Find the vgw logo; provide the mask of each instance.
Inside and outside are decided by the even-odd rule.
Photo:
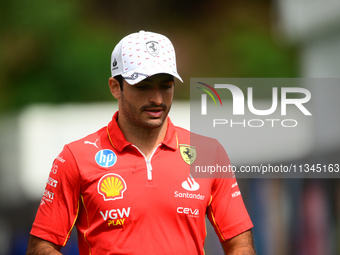
[[[109,167],[113,166],[116,162],[117,161],[117,157],[115,153],[112,151],[108,149],[106,149],[98,151],[95,157],[97,164],[103,167]]]
[[[202,90],[206,93],[201,95],[201,115],[207,115],[208,111],[207,94],[212,99],[215,105],[218,105],[215,99],[215,95],[219,101],[221,106],[223,105],[220,95],[217,93],[216,89],[224,89],[228,93],[230,92],[232,96],[232,115],[239,116],[245,115],[245,101],[246,101],[249,112],[258,116],[268,116],[274,113],[278,109],[279,102],[278,87],[272,87],[272,102],[269,109],[256,109],[254,105],[253,87],[247,87],[247,96],[246,100],[243,91],[237,86],[230,84],[214,84],[214,87],[202,82],[196,82],[205,87],[196,87]],[[310,91],[304,88],[296,87],[282,87],[281,90],[281,101],[280,99],[281,116],[287,116],[287,105],[295,105],[299,111],[301,111],[306,116],[311,116],[310,111],[303,105],[310,101],[311,97]],[[263,120],[259,119],[251,119],[247,121],[245,119],[240,122],[236,122],[232,120],[220,119],[213,119],[213,126],[230,123],[231,127],[236,124],[244,126],[255,127],[263,127],[266,122],[270,123],[273,128],[275,123],[279,121],[283,127],[293,127],[297,126],[297,120],[293,119],[287,119],[283,120],[277,119],[267,119]],[[288,94],[293,94],[293,93],[300,98],[289,98]]]

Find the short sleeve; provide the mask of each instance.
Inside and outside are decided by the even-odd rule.
[[[207,211],[207,215],[221,242],[236,236],[252,228],[253,226],[243,201],[235,176],[229,174],[222,178],[216,178],[213,183],[211,195],[211,200]],[[230,162],[224,148],[219,144],[218,156],[217,158],[219,165],[230,165]]]
[[[30,233],[32,235],[61,246],[65,245],[68,239],[77,217],[79,209],[81,182],[79,171],[73,156],[68,146],[65,146],[63,150],[54,161],[46,185],[45,190]]]

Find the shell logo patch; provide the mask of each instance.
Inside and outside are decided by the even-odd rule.
[[[112,174],[107,174],[103,176],[100,180],[98,184],[98,193],[102,195],[105,201],[111,200],[122,199],[124,191],[126,191],[127,187],[127,186],[124,179],[120,176],[116,174],[110,173]]]
[[[188,145],[184,144],[180,144],[180,151],[182,158],[186,163],[190,165],[191,164],[196,160],[197,153],[196,152],[196,148],[193,146]]]

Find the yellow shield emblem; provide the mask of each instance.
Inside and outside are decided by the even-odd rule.
[[[182,144],[180,144],[180,151],[182,158],[186,163],[190,165],[191,164],[196,160],[197,153],[196,152],[196,148],[193,146]]]

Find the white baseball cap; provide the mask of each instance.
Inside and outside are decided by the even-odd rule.
[[[174,47],[169,39],[163,35],[151,32],[141,31],[140,32],[131,34],[125,37],[117,44],[112,53],[111,58],[111,70],[112,76],[121,75],[131,86],[141,81],[146,78],[156,74],[163,73],[170,74],[183,82],[183,81],[177,72],[176,59]]]

